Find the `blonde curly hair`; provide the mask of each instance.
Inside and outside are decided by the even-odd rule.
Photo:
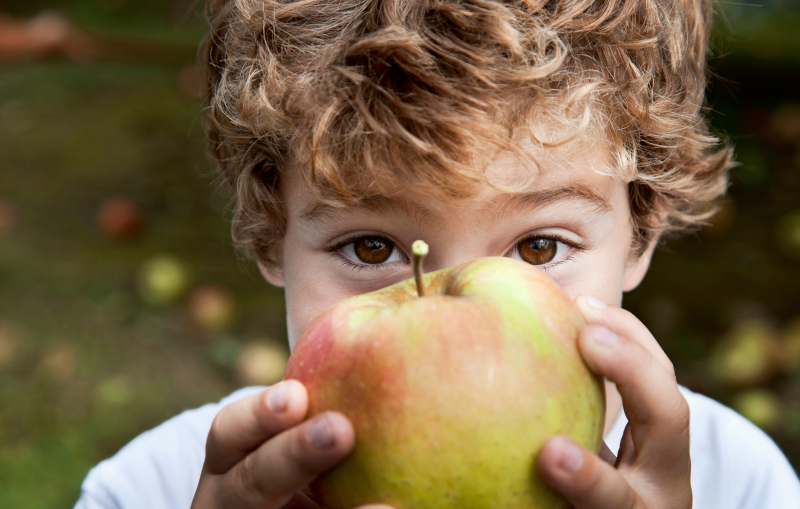
[[[713,15],[710,0],[209,0],[209,28],[200,58],[208,78],[208,138],[210,152],[236,195],[233,238],[245,254],[271,267],[281,263],[280,248],[286,224],[279,184],[287,170],[298,171],[322,201],[349,204],[393,186],[414,186],[444,201],[472,196],[487,181],[481,159],[494,150],[514,150],[518,133],[543,118],[573,126],[575,132],[564,143],[595,125],[608,139],[614,172],[629,183],[630,207],[635,226],[634,246],[639,254],[658,234],[688,230],[710,215],[709,202],[725,191],[732,152],[711,135],[703,117],[706,61]],[[531,140],[543,146],[558,145],[529,133]]]

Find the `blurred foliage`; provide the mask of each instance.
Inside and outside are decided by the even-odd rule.
[[[176,42],[184,42],[194,45],[202,38],[204,4],[204,0],[0,0],[0,11],[20,17],[28,17],[36,15],[45,10],[57,10],[65,14],[81,27],[94,31],[137,35],[163,41]]]
[[[252,264],[238,261],[229,237],[229,195],[218,183],[203,150],[203,115],[190,68],[161,64],[72,63],[55,61],[0,66],[0,406],[0,506],[27,509],[70,507],[88,469],[143,431],[182,411],[219,398],[245,383],[267,383],[258,373],[278,376],[286,353],[283,293],[265,285]],[[800,148],[800,31],[800,11],[771,3],[761,7],[719,3],[722,14],[709,97],[711,125],[734,144],[741,164],[733,172],[730,190],[708,228],[686,238],[671,240],[656,254],[647,280],[624,301],[648,326],[675,362],[679,382],[736,408],[770,433],[797,467],[800,463]],[[55,7],[91,31],[194,47],[202,35],[202,4],[192,1],[148,0],[1,0],[0,11],[24,17]]]
[[[87,469],[112,454],[133,437],[184,410],[219,399],[244,383],[268,381],[239,376],[242,353],[251,343],[272,345],[272,351],[286,351],[283,293],[268,287],[252,266],[239,262],[231,245],[228,218],[229,195],[221,188],[204,153],[202,103],[185,90],[186,68],[168,66],[48,61],[0,66],[0,344],[0,506],[24,508],[72,507]],[[187,44],[190,61],[203,25],[187,4],[164,2],[26,2],[1,6],[1,10],[21,15],[37,13],[40,8],[57,6],[86,28]],[[163,259],[178,267],[184,288],[172,288]],[[118,219],[127,205],[138,219]]]
[[[800,23],[800,4],[795,0],[763,0],[757,3],[717,2],[715,6],[717,14],[717,33],[713,45],[717,55],[723,55],[727,61],[739,62],[756,60],[761,63],[792,65],[800,64],[800,32],[796,31]]]

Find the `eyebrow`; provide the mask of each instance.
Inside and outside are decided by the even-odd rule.
[[[357,205],[339,207],[323,203],[315,203],[305,208],[299,215],[300,222],[311,224],[335,220],[339,214],[347,214],[357,210],[379,214],[393,213],[413,216],[420,225],[435,222],[435,215],[429,210],[401,197],[393,198],[377,195],[364,198]],[[582,202],[600,213],[611,211],[611,206],[606,199],[590,187],[580,184],[564,188],[518,193],[512,193],[506,196],[495,205],[492,215],[492,220],[498,220],[513,211],[521,207],[535,209],[555,203],[565,201]]]
[[[339,207],[322,203],[316,203],[307,207],[300,213],[299,218],[301,222],[308,224],[331,221],[336,219],[337,214],[348,213],[358,210],[380,214],[395,213],[414,217],[418,223],[422,225],[435,222],[435,218],[432,212],[402,197],[392,198],[380,195],[366,197],[359,201],[357,205]]]
[[[531,192],[513,193],[504,197],[496,206],[492,214],[492,220],[498,220],[521,207],[536,209],[559,202],[577,202],[587,205],[596,211],[603,214],[611,211],[611,205],[603,196],[590,187],[582,184],[576,184],[563,188],[533,191]]]

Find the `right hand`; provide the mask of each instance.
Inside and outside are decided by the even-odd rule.
[[[590,451],[562,434],[546,441],[538,458],[539,470],[546,482],[566,497],[576,509],[691,508],[693,501],[691,482],[690,428],[690,409],[677,384],[672,363],[644,324],[631,313],[621,308],[607,305],[593,298],[582,296],[575,300],[588,325],[579,333],[578,342],[583,359],[593,372],[615,383],[621,395],[624,410],[629,422],[624,432],[615,466],[607,464]]]
[[[243,399],[224,407],[215,418],[207,439],[206,456],[199,482],[192,504],[192,509],[289,509],[321,509],[309,496],[308,484],[320,474],[343,460],[351,451],[355,442],[355,433],[352,424],[344,415],[334,412],[326,412],[305,421],[308,408],[308,396],[305,388],[299,381],[289,380],[276,384],[263,392]],[[362,506],[357,509],[392,509],[386,506]]]

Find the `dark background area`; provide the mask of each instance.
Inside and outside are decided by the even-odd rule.
[[[268,383],[279,375],[286,355],[283,295],[261,281],[253,264],[238,259],[229,236],[229,196],[203,152],[203,106],[197,96],[199,79],[192,62],[202,31],[202,5],[196,2],[161,0],[0,0],[0,12],[23,20],[55,9],[108,50],[104,53],[70,55],[52,51],[43,57],[0,61],[0,505],[25,509],[71,507],[87,470],[145,430],[182,411],[218,399],[246,383]],[[709,96],[709,117],[715,131],[732,141],[741,164],[733,172],[730,190],[710,226],[693,235],[668,241],[655,255],[650,274],[640,288],[626,296],[625,303],[651,329],[675,363],[680,383],[734,407],[771,434],[798,469],[800,460],[800,66],[800,7],[773,1],[762,6],[721,4]]]

